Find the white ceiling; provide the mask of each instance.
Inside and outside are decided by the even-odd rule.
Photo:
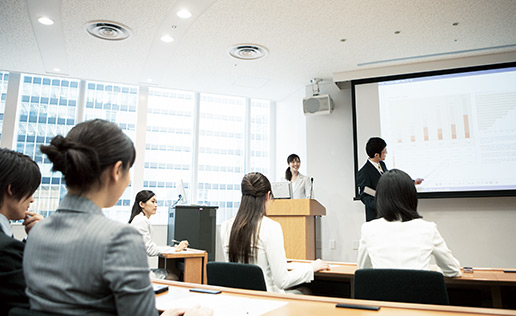
[[[516,0],[258,0],[110,0],[0,0],[0,70],[45,74],[53,72],[56,67],[72,78],[89,79],[134,84],[139,84],[151,77],[155,86],[269,99],[280,101],[308,85],[311,78],[331,79],[333,73],[401,64],[512,51],[516,51]],[[90,20],[109,20],[124,24],[132,30],[132,35],[125,41],[109,42],[88,35],[83,25]],[[270,52],[264,59],[252,61],[234,60],[227,52],[230,47],[241,42],[264,45]],[[181,20],[174,13],[183,6],[189,8],[193,15],[189,20]],[[35,19],[46,14],[57,22],[52,26],[42,26]],[[162,43],[159,39],[166,31],[177,39],[171,44]]]

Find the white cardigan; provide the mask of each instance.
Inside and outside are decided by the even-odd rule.
[[[388,222],[383,217],[363,224],[357,262],[358,262],[358,268],[392,268],[411,269],[430,270],[430,262],[432,255],[435,259],[436,263],[442,271],[445,276],[450,277],[460,276],[461,274],[459,262],[451,253],[436,227],[435,223],[426,221],[422,219],[416,219],[405,222],[398,221]]]
[[[152,241],[151,234],[151,224],[149,219],[142,212],[133,218],[133,221],[129,224],[137,229],[142,236],[144,241],[146,252],[148,256],[157,256],[163,253],[175,252],[175,248],[166,246],[159,246],[154,242]]]
[[[311,282],[314,278],[313,267],[309,264],[302,264],[296,265],[294,269],[289,271],[287,268],[287,261],[284,246],[283,234],[280,224],[264,216],[261,223],[258,241],[258,249],[257,260],[251,261],[251,263],[260,266],[263,271],[268,292],[285,293],[285,289],[298,285],[302,283]],[[225,262],[229,261],[229,242],[231,229],[235,218],[232,218],[221,224],[221,234],[224,252]]]

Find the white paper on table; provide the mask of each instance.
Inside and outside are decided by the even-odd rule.
[[[284,306],[289,303],[282,301],[246,298],[221,294],[208,294],[191,292],[186,288],[181,288],[169,287],[169,293],[166,295],[158,295],[156,298],[156,305],[158,309],[163,310],[178,308],[191,308],[199,305],[213,310],[215,316],[243,316],[241,315],[256,316],[261,315]]]
[[[176,250],[172,247],[168,247],[171,248],[161,253],[168,254],[174,253],[183,254],[197,254],[201,252],[198,250],[190,250],[187,248],[186,250],[178,251],[174,251]]]

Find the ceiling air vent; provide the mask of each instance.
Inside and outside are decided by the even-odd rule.
[[[268,50],[264,47],[259,45],[253,44],[239,44],[229,49],[229,54],[233,57],[238,59],[249,60],[254,60],[265,57],[268,53]]]
[[[130,36],[131,32],[129,28],[119,23],[110,21],[90,21],[85,24],[85,27],[88,33],[93,36],[105,40],[114,41],[118,41],[126,39]]]

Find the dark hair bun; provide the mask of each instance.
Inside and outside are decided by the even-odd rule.
[[[133,165],[136,153],[134,146],[130,138],[115,124],[105,120],[95,119],[77,124],[69,131],[66,137],[59,135],[53,138],[49,146],[41,146],[41,152],[47,155],[49,160],[53,163],[52,171],[62,171],[67,186],[85,192],[89,190],[94,183],[101,184],[101,175],[104,170],[120,161],[124,169],[127,170]]]
[[[50,145],[46,146],[41,146],[41,151],[48,156],[48,158],[53,164],[52,171],[60,171],[64,175],[67,186],[80,186],[85,183],[91,183],[94,179],[99,177],[101,172],[99,157],[96,151],[89,146],[78,144],[60,135],[58,135],[52,139]]]

